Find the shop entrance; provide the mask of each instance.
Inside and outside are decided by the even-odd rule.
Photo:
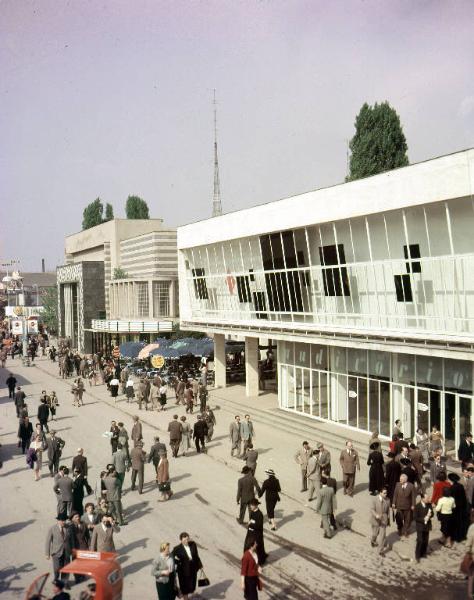
[[[453,393],[445,393],[445,406],[444,433],[446,449],[446,453],[452,454],[457,452],[461,437],[464,433],[472,432],[472,397]]]

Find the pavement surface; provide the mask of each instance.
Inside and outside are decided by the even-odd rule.
[[[466,583],[458,568],[465,550],[462,543],[449,550],[438,544],[439,527],[436,521],[431,535],[429,557],[418,564],[414,562],[415,534],[406,541],[399,541],[394,525],[386,531],[392,548],[382,559],[370,545],[368,474],[366,465],[358,475],[354,499],[337,493],[338,510],[336,518],[352,528],[340,528],[331,540],[324,540],[319,517],[311,506],[305,507],[306,495],[299,492],[300,474],[293,457],[302,440],[290,432],[275,431],[270,425],[255,419],[256,435],[254,446],[260,452],[256,478],[263,481],[265,467],[274,468],[282,486],[282,501],[276,506],[277,532],[271,532],[266,522],[265,539],[270,561],[264,569],[262,598],[305,600],[381,599],[454,600],[467,598]],[[110,458],[110,442],[103,434],[109,429],[111,420],[122,420],[130,433],[133,414],[139,414],[143,423],[145,450],[149,450],[155,434],[168,443],[167,425],[174,413],[184,415],[184,407],[176,407],[170,394],[167,409],[164,413],[138,411],[137,404],[128,404],[122,395],[115,404],[104,386],[86,387],[85,407],[72,407],[71,380],[58,379],[57,365],[41,357],[33,367],[23,367],[19,360],[9,361],[5,370],[0,369],[0,438],[3,466],[0,472],[1,507],[0,516],[0,594],[2,599],[22,599],[27,586],[37,575],[50,570],[51,565],[45,558],[44,541],[47,530],[55,521],[56,500],[47,466],[43,465],[42,480],[36,482],[17,446],[17,420],[14,406],[4,384],[9,372],[13,372],[26,393],[30,414],[35,416],[41,389],[56,390],[60,402],[55,429],[66,442],[61,462],[70,466],[77,447],[83,447],[89,462],[89,481],[93,488],[97,477]],[[217,425],[207,454],[196,454],[194,450],[185,457],[170,458],[170,474],[174,494],[169,502],[159,503],[152,464],[146,466],[144,494],[130,490],[130,474],[125,478],[123,504],[128,524],[114,537],[124,574],[124,600],[156,598],[154,581],[150,574],[151,563],[163,540],[176,545],[180,531],[188,531],[196,542],[211,586],[198,591],[197,599],[242,599],[239,583],[240,562],[246,529],[236,523],[238,508],[235,500],[237,481],[243,462],[230,457],[228,430],[236,409],[226,405],[226,394],[236,398],[236,388],[211,391],[210,403],[215,409]],[[332,448],[333,474],[341,481],[337,460],[341,448]],[[194,424],[194,414],[187,419]]]

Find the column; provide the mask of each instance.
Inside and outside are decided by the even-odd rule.
[[[178,283],[173,280],[170,281],[169,294],[169,317],[173,317],[172,318],[176,317],[175,306],[176,302],[175,295],[175,286]]]
[[[149,305],[148,316],[150,320],[153,320],[154,316],[156,317],[156,315],[154,315],[154,307],[153,286],[153,282],[150,278],[150,280],[148,280],[148,303]]]
[[[226,364],[225,341],[225,334],[214,334],[214,358],[215,380],[215,387],[226,387]]]
[[[259,353],[259,338],[251,337],[245,337],[245,357],[246,379],[246,396],[259,396],[259,371],[258,367]]]

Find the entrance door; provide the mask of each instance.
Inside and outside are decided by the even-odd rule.
[[[437,390],[422,388],[417,388],[417,429],[420,428],[426,433],[430,432],[432,427],[435,426],[439,429],[441,428],[440,416],[441,412],[440,397],[440,392]]]
[[[452,454],[456,454],[461,438],[465,433],[472,432],[472,397],[451,393],[445,393],[445,416],[444,423],[445,429],[444,433],[446,448],[446,453]]]

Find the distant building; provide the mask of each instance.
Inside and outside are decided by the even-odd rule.
[[[4,312],[5,316],[13,316],[13,311],[16,306],[21,305],[25,307],[25,313],[29,316],[38,316],[42,309],[42,300],[47,291],[56,288],[56,272],[21,272],[22,285],[11,290],[12,286],[0,285],[0,307]],[[0,271],[0,283],[2,279],[10,273]],[[23,298],[19,297],[23,294]]]
[[[58,281],[60,324],[60,335],[72,337],[73,345],[83,352],[95,352],[99,350],[109,353],[113,347],[123,341],[139,339],[151,340],[166,332],[170,332],[178,316],[177,293],[177,264],[176,229],[165,227],[161,219],[138,220],[116,219],[67,237],[65,241],[66,264],[58,268]]]

